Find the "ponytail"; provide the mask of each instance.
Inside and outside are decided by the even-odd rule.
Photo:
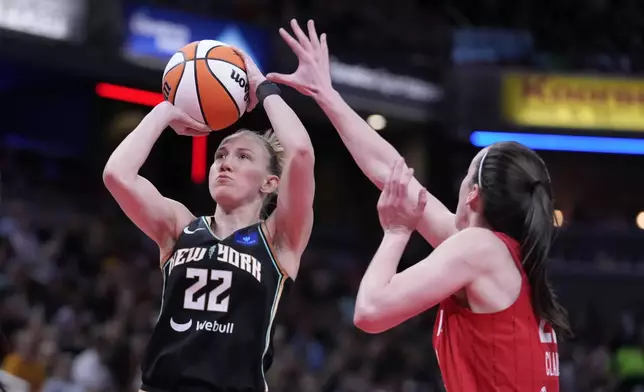
[[[523,265],[530,284],[533,309],[538,316],[551,324],[555,331],[564,336],[573,336],[568,320],[566,311],[558,301],[546,275],[546,264],[555,231],[552,199],[545,184],[537,181],[531,184],[531,204],[528,208],[524,224],[524,236],[521,242],[521,252],[523,256]]]
[[[478,170],[473,174],[472,183],[477,184],[481,190],[482,209],[485,220],[493,230],[507,234],[521,243],[522,264],[531,288],[531,300],[535,316],[550,323],[555,330],[563,336],[572,336],[571,330],[565,309],[558,303],[556,296],[547,278],[546,265],[550,249],[556,229],[554,225],[554,205],[550,177],[544,162],[535,152],[517,142],[501,142],[487,148],[478,162]]]

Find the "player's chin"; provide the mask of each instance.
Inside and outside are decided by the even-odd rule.
[[[216,203],[222,205],[233,206],[240,203],[241,198],[239,194],[239,189],[238,189],[230,184],[216,184],[210,188],[210,192],[211,196]]]

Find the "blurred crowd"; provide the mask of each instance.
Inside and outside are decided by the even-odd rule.
[[[53,392],[121,392],[137,391],[140,382],[139,365],[159,308],[162,281],[155,247],[120,213],[105,191],[85,187],[85,192],[72,191],[61,176],[44,164],[40,170],[20,171],[14,165],[10,172],[4,166],[0,214],[0,323],[3,339],[0,360],[4,371],[27,381],[34,391]],[[313,243],[304,257],[298,280],[280,308],[275,331],[275,360],[268,374],[269,385],[277,392],[439,392],[442,388],[431,340],[434,315],[431,311],[383,334],[367,335],[352,325],[353,300],[367,261],[340,250],[320,249]],[[576,336],[561,344],[560,363],[562,392],[638,391],[634,386],[644,378],[644,322],[636,312],[625,312],[616,318],[605,318],[590,305],[587,309],[570,309]]]
[[[143,0],[148,3],[210,16],[248,22],[272,27],[282,25],[293,17],[306,18],[314,17],[319,26],[329,33],[330,43],[334,49],[359,47],[376,51],[386,51],[389,56],[398,52],[398,61],[412,64],[427,70],[442,60],[441,55],[447,53],[450,39],[449,28],[479,27],[512,29],[529,32],[534,37],[536,53],[520,64],[548,68],[622,72],[640,72],[644,70],[643,42],[641,32],[644,27],[644,5],[635,0],[610,1],[604,0],[567,0],[549,3],[546,7],[539,3],[526,1],[509,2],[498,0],[475,1],[459,0],[430,2],[415,0],[390,1],[384,0],[373,1],[365,0],[344,1],[340,0],[315,1],[309,0],[250,0],[215,2],[204,0]]]

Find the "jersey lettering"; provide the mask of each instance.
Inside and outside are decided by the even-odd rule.
[[[207,252],[210,259],[213,255],[215,248],[217,253],[217,261],[226,263],[250,273],[257,281],[261,283],[261,279],[262,265],[256,258],[248,254],[242,253],[231,247],[223,244],[213,245],[210,249],[198,247],[180,249],[176,250],[172,257],[168,260],[169,266],[168,274],[171,274],[173,269],[177,266],[188,263],[203,260]]]
[[[554,351],[555,352],[546,350],[545,353],[545,363],[546,375],[552,377],[559,377],[559,359],[558,352]],[[539,333],[540,343],[545,344],[556,344],[556,334],[554,330],[548,325],[546,321],[542,319],[539,325]],[[546,332],[546,326],[550,327],[550,332]]]
[[[169,270],[168,274],[170,274],[174,268],[179,265],[192,262],[199,261],[203,259],[206,253],[207,248],[195,247],[191,247],[193,248],[178,249],[168,261],[169,265]]]
[[[239,252],[233,248],[223,244],[219,244],[217,247],[217,259],[218,261],[230,264],[247,272],[253,275],[258,282],[261,282],[261,264],[257,259],[250,255]]]
[[[211,270],[199,268],[186,268],[186,278],[191,279],[197,278],[196,282],[186,289],[184,297],[184,308],[193,310],[217,312],[227,312],[229,303],[229,295],[222,297],[222,294],[228,290],[231,286],[232,280],[232,272],[221,270]],[[206,293],[201,294],[195,298],[197,292],[204,288],[207,284],[210,278],[211,281],[220,281],[222,282],[207,295],[208,300],[206,305]]]
[[[546,344],[552,343],[556,343],[556,335],[553,328],[552,330],[552,327],[550,332],[545,332],[546,322],[543,318],[540,322],[539,327],[539,332],[540,342]]]
[[[545,354],[545,359],[546,375],[553,377],[559,377],[559,360],[558,353],[554,352],[546,351]]]

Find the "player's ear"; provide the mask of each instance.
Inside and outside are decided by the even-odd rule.
[[[478,185],[479,184],[474,184],[468,193],[465,203],[471,207],[473,209],[477,209],[477,207],[480,202],[480,189]]]
[[[275,175],[269,174],[271,175],[268,175],[264,183],[260,189],[261,192],[268,195],[273,193],[278,189],[279,183],[279,177]]]

